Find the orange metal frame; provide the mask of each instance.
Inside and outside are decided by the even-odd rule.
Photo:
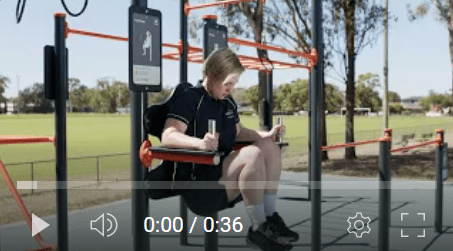
[[[14,184],[9,175],[4,164],[0,157],[0,173],[3,177],[7,186],[10,191],[20,210],[31,231],[32,229],[32,217],[27,208],[23,200]],[[38,137],[16,136],[4,136],[4,135],[0,137],[0,144],[13,144],[30,143],[34,143],[53,142],[55,146],[55,137]],[[41,248],[35,251],[53,250],[57,250],[58,247],[47,244],[44,240],[40,233],[39,233],[34,236],[36,241]]]
[[[377,143],[377,142],[386,141],[391,141],[391,133],[392,129],[386,129],[384,132],[384,136],[380,138],[372,140],[364,141],[351,142],[349,143],[326,146],[321,147],[321,151],[325,151],[330,150],[344,148],[352,147],[361,145]]]
[[[55,136],[51,137],[42,137],[22,136],[9,136],[4,135],[0,136],[0,145],[9,144],[18,144],[37,143],[41,143],[52,142],[55,146]]]
[[[443,141],[443,137],[441,133],[445,132],[444,131],[443,129],[437,129],[436,132],[437,134],[436,139],[420,143],[393,149],[392,148],[391,152],[402,152],[408,150],[426,146],[431,145],[437,144],[437,146],[441,146]]]
[[[153,159],[158,159],[167,161],[182,162],[194,163],[199,164],[214,165],[214,156],[204,156],[200,155],[188,154],[171,152],[153,152],[149,149],[153,146],[152,145],[149,139],[143,141],[139,151],[139,157],[143,166],[146,168],[151,168]]]
[[[352,147],[362,145],[376,143],[382,141],[391,141],[391,135],[392,129],[386,129],[385,132],[385,136],[378,139],[365,141],[361,141],[342,144],[338,144],[334,145],[326,146],[321,147],[321,150],[324,151],[342,148]],[[436,144],[440,147],[443,141],[443,139],[441,134],[443,131],[443,129],[437,129],[436,131],[437,135],[436,139],[420,143],[402,147],[391,149],[391,152],[395,153],[396,152],[401,152],[430,145],[432,145]]]
[[[273,51],[293,56],[306,58],[308,62],[307,65],[298,64],[266,59],[268,58],[261,58],[243,55],[238,55],[242,65],[247,69],[259,70],[270,73],[269,72],[274,69],[280,69],[301,68],[311,71],[317,63],[318,54],[316,50],[312,49],[310,53],[293,51],[280,47],[257,43],[256,42],[244,40],[236,38],[228,38],[228,42],[254,48]],[[65,38],[70,34],[82,35],[118,41],[128,41],[127,37],[106,34],[95,32],[86,31],[78,29],[69,28],[66,22]],[[178,44],[168,43],[162,43],[162,46],[171,49],[176,49],[176,51],[163,53],[162,58],[170,60],[179,61],[183,51],[183,47],[180,40]],[[188,52],[187,58],[188,62],[197,63],[203,63],[203,49],[201,48],[188,45]],[[224,1],[227,2],[244,2],[244,0],[239,1],[235,0],[233,1]]]
[[[352,143],[338,144],[334,145],[326,146],[321,147],[321,150],[324,151],[331,150],[335,149],[352,147],[362,145],[376,143],[382,140],[380,139],[376,139],[374,140],[364,141],[350,142]]]
[[[189,15],[190,11],[196,9],[200,9],[210,7],[221,6],[225,7],[229,4],[237,4],[247,2],[258,1],[256,0],[228,0],[224,1],[217,1],[212,3],[208,3],[197,5],[190,6],[189,1],[185,4],[185,14],[188,15]],[[257,0],[260,1],[264,4],[267,1],[265,0]]]

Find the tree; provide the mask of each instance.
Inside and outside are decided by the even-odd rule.
[[[258,115],[259,109],[259,98],[258,91],[259,93],[258,86],[259,85],[254,85],[247,89],[244,94],[244,100],[251,103],[253,108],[256,114],[257,113]]]
[[[130,92],[127,84],[123,82],[117,81],[116,80],[113,84],[113,88],[115,91],[117,101],[115,102],[121,107],[125,107],[129,106],[130,100]]]
[[[448,95],[443,94],[431,93],[429,96],[425,97],[423,97],[420,101],[420,107],[421,105],[423,109],[427,111],[431,109],[432,107],[432,105],[437,105],[444,108],[452,106],[452,102]]]
[[[9,81],[10,82],[9,78],[8,78],[5,76],[0,75],[0,102],[4,102],[5,106],[4,111],[5,114],[7,111],[7,102],[6,104],[7,99],[3,96],[3,94],[8,86]]]
[[[78,112],[83,111],[89,106],[90,102],[89,95],[87,95],[88,89],[88,87],[84,85],[80,85],[75,89],[74,89],[70,92],[70,96],[71,104]]]
[[[308,110],[308,97],[309,99],[308,90],[308,79],[298,79],[289,84],[284,84],[279,87],[276,95],[276,99],[279,103],[280,109],[284,110],[288,110],[294,112],[301,110]]]
[[[389,112],[392,113],[394,113],[401,114],[401,113],[403,110],[403,108],[401,104],[397,103],[392,103],[394,104],[390,104],[389,108]]]
[[[77,78],[69,78],[68,80],[69,98],[70,112],[73,112],[75,98],[79,98],[80,100],[80,97],[74,97],[74,93],[73,91],[79,88],[80,84],[80,80]]]
[[[297,51],[310,52],[311,48],[311,1],[305,0],[273,0],[266,6],[272,6],[267,8],[265,21],[266,33],[268,33],[273,42],[275,37],[281,38],[275,42],[283,40],[279,45],[283,47],[289,47]],[[325,46],[324,40],[322,39],[324,53],[322,60],[324,69],[320,69],[323,73],[322,81],[323,103],[325,108],[327,106],[326,97],[326,91],[324,77],[324,72],[326,72],[326,67],[330,65],[331,52],[330,48]],[[324,112],[322,113],[321,124],[321,142],[322,146],[327,146],[327,131]],[[328,158],[327,151],[322,151],[322,160],[327,160]],[[292,57],[296,62],[301,63],[303,60],[299,58]]]
[[[382,107],[382,101],[380,97],[379,98],[379,93],[374,88],[380,86],[379,77],[377,74],[368,73],[366,74],[361,74],[356,82],[356,107],[371,108],[372,111],[376,111]]]
[[[326,14],[324,18],[325,26],[325,39],[326,47],[330,47],[333,53],[338,59],[341,64],[341,69],[332,68],[332,70],[346,85],[346,111],[347,109],[345,139],[346,143],[354,141],[354,110],[356,98],[355,81],[355,63],[357,55],[366,47],[374,44],[383,30],[383,17],[385,9],[373,0],[330,0],[325,3]],[[345,149],[345,158],[348,159],[356,158],[355,149],[353,146]],[[389,15],[389,21],[396,20],[396,18]]]
[[[338,88],[334,85],[330,84],[326,84],[325,87],[325,96],[326,100],[324,109],[330,113],[332,113],[340,111],[342,106],[343,106],[344,102],[342,95]]]
[[[391,91],[388,91],[388,101],[391,102],[401,102],[401,98],[399,94],[395,92]]]
[[[34,83],[33,86],[25,88],[24,90],[19,92],[20,99],[19,100],[19,104],[20,110],[26,113],[31,113],[29,112],[38,113],[49,113],[54,111],[54,107],[51,101],[44,98],[44,84],[40,83]]]
[[[162,102],[167,99],[170,95],[172,91],[171,89],[163,88],[161,92],[152,92],[148,93],[148,102],[150,105],[155,104]]]
[[[411,5],[408,5],[408,17],[410,21],[414,21],[424,17],[429,13],[432,6],[436,9],[436,20],[440,22],[445,25],[448,30],[449,34],[449,46],[451,61],[450,63],[452,67],[452,77],[453,75],[453,24],[452,20],[453,10],[453,0],[432,0],[429,2],[425,1],[425,2],[418,4],[413,8],[411,8]],[[453,91],[451,98],[453,103]],[[452,90],[453,88],[453,78],[452,80]]]
[[[308,80],[304,79],[298,79],[289,84],[283,84],[276,90],[275,107],[276,110],[285,111],[289,111],[293,112],[301,110],[308,110],[309,93],[308,92]],[[325,88],[326,90],[326,104],[324,108],[326,110],[330,113],[339,111],[343,103],[343,100],[340,92],[337,87],[331,84],[326,84]]]

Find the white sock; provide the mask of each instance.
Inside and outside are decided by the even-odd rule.
[[[257,230],[260,224],[265,222],[267,220],[266,219],[264,211],[264,204],[259,204],[255,205],[248,205],[246,206],[248,214],[252,222],[252,230],[255,231]]]
[[[267,216],[272,216],[276,210],[276,194],[264,194],[264,200],[263,198],[264,204],[264,208],[266,217]]]

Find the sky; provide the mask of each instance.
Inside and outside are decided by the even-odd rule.
[[[389,11],[398,17],[398,21],[392,24],[389,30],[389,90],[398,92],[402,98],[427,95],[430,90],[440,93],[446,93],[451,89],[452,77],[449,49],[448,31],[444,25],[435,20],[435,15],[433,11],[424,19],[414,22],[408,22],[406,4],[415,5],[419,0],[389,0]],[[9,78],[10,82],[5,94],[6,98],[17,96],[18,91],[37,83],[43,83],[43,48],[47,45],[54,45],[54,12],[65,12],[60,0],[27,1],[21,23],[16,24],[16,0],[2,0],[0,4],[0,74]],[[79,78],[85,86],[94,87],[98,79],[106,77],[128,83],[128,43],[74,35],[70,35],[66,41],[69,52],[69,77]],[[128,37],[128,10],[131,0],[90,0],[84,13],[78,17],[67,16],[68,27]],[[179,0],[152,1],[148,0],[148,8],[160,10],[162,14],[163,43],[177,43],[179,39]],[[356,63],[356,77],[369,72],[378,74],[383,83],[383,34],[373,47],[368,47],[359,54]],[[179,82],[179,62],[163,60],[163,85],[168,88],[174,87]],[[274,87],[298,78],[308,78],[308,72],[302,69],[274,70]],[[248,70],[241,77],[237,86],[245,88],[258,83],[256,70]],[[201,65],[189,64],[188,81],[194,83],[201,77]],[[81,9],[85,0],[66,0],[68,8],[75,13]],[[202,10],[192,10],[190,17],[200,17],[204,14],[215,14],[215,7]],[[327,76],[327,82],[338,86],[341,90],[345,90],[345,84]],[[279,53],[270,53],[269,59],[292,61]],[[241,48],[240,54],[255,56],[257,50]],[[192,46],[202,46],[190,40]]]

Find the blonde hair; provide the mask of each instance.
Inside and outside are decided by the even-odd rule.
[[[236,54],[228,48],[222,48],[212,52],[204,62],[202,72],[203,78],[208,77],[214,79],[218,81],[223,81],[229,74],[236,73],[240,74],[245,71]]]

